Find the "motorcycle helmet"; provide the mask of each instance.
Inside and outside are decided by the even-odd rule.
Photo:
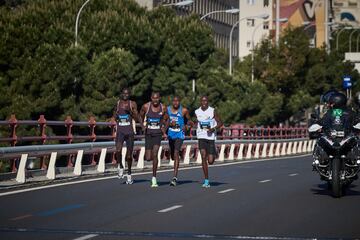
[[[338,91],[334,89],[333,89],[331,90],[330,90],[326,92],[321,96],[320,101],[321,104],[328,104],[329,102],[330,97],[335,93],[338,93]]]
[[[347,99],[347,97],[342,93],[337,92],[337,93],[332,94],[329,99],[329,104],[332,105],[333,108],[342,108],[346,107]]]

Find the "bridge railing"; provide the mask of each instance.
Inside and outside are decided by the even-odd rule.
[[[0,127],[3,132],[8,132],[8,136],[0,136],[0,143],[10,146],[25,145],[37,143],[44,144],[49,142],[68,143],[80,142],[110,141],[115,140],[116,134],[116,122],[114,118],[104,122],[97,122],[94,117],[90,117],[88,121],[73,121],[69,115],[64,121],[56,121],[46,120],[44,115],[40,115],[39,120],[18,120],[15,115],[11,115],[10,120],[0,121]],[[224,127],[219,134],[219,139],[285,139],[304,138],[308,137],[306,128],[282,127],[248,127]],[[35,129],[36,135],[24,136],[17,129],[21,127]],[[195,139],[196,133],[196,127],[187,131],[186,139]],[[137,131],[136,140],[144,140],[140,125],[137,124]],[[56,129],[63,134],[56,135],[52,132]]]
[[[26,180],[27,162],[30,158],[35,158],[40,159],[45,157],[49,159],[48,164],[42,167],[46,172],[46,178],[51,179],[56,179],[56,163],[61,156],[67,156],[72,155],[74,160],[74,166],[69,166],[73,172],[73,175],[78,176],[82,174],[85,165],[93,165],[100,174],[106,171],[106,163],[112,163],[115,151],[115,143],[111,141],[109,142],[98,142],[65,144],[41,145],[9,147],[0,148],[0,159],[18,159],[17,164],[16,181],[23,184]],[[228,160],[245,160],[276,157],[310,153],[314,147],[315,141],[303,138],[296,139],[252,139],[254,140],[240,139],[217,140],[216,145],[218,152],[217,162],[222,162]],[[201,164],[201,158],[196,140],[186,140],[181,151],[181,165],[197,164]],[[144,157],[145,153],[144,141],[135,141],[134,155],[135,169],[144,169],[146,165]],[[159,151],[158,157],[159,167],[164,165],[171,166],[174,164],[170,157],[169,149],[167,141],[162,141]],[[125,165],[126,148],[122,148],[123,161]],[[87,155],[91,159],[90,163],[84,163],[84,159]]]
[[[23,145],[43,144],[42,145],[61,143],[64,145],[87,142],[101,144],[100,141],[114,141],[116,136],[116,121],[112,117],[109,121],[103,122],[97,122],[95,118],[90,117],[88,121],[73,121],[69,115],[64,121],[54,121],[46,120],[44,115],[40,115],[39,120],[18,120],[14,114],[7,121],[0,121],[0,135],[0,144],[3,146],[10,146],[18,149],[22,149]],[[306,128],[266,127],[257,127],[237,126],[235,127],[226,127],[222,128],[218,135],[218,139],[223,140],[245,140],[249,141],[256,140],[275,140],[300,139],[308,137]],[[67,167],[74,167],[75,159],[77,152],[74,150],[67,153],[65,157],[62,153],[62,162],[66,162]],[[7,158],[10,162],[11,172],[17,172],[19,160],[19,156],[14,156],[10,159],[8,154],[0,156],[0,160]],[[47,169],[50,153],[36,156],[36,158],[39,162],[40,169]],[[97,158],[99,153],[95,151],[86,159],[91,165],[97,165]],[[187,131],[186,140],[192,140],[196,139],[196,127]],[[135,139],[140,142],[144,140],[144,136],[139,125],[138,125]],[[116,162],[114,150],[110,149],[107,161],[115,164]],[[32,135],[25,135],[23,131],[18,130],[25,127]],[[140,149],[136,149],[134,156],[136,157],[141,153]],[[60,148],[68,149],[68,147],[63,146]],[[6,133],[9,136],[5,137]]]

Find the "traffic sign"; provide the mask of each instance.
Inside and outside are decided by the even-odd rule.
[[[352,85],[351,78],[350,76],[344,76],[343,79],[343,88],[346,89],[351,89]]]

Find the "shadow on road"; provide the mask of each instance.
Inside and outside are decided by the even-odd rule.
[[[213,186],[219,186],[228,184],[229,183],[217,182],[210,182],[210,185]]]
[[[331,196],[332,194],[331,188],[328,183],[324,183],[316,185],[319,188],[312,188],[311,191],[316,195],[326,195]],[[355,185],[351,184],[350,186],[346,187],[344,196],[360,196],[360,192],[350,189],[356,187]]]

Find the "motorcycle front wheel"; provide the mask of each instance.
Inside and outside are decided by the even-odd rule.
[[[341,162],[339,158],[334,158],[332,161],[332,182],[331,180],[332,188],[333,197],[338,198],[342,196],[342,188],[340,178],[341,166]]]

